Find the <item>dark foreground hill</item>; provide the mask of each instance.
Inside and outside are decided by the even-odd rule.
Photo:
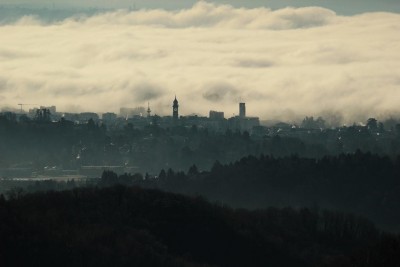
[[[134,187],[115,186],[107,188],[82,188],[69,191],[38,193],[13,198],[9,200],[0,199],[0,261],[3,266],[191,266],[391,266],[400,266],[400,240],[398,236],[380,233],[369,221],[347,214],[305,209],[300,210],[272,208],[258,211],[236,210],[211,204],[199,197],[190,197],[153,190],[147,190]]]

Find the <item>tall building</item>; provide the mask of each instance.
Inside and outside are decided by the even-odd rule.
[[[176,95],[175,98],[173,102],[173,117],[174,119],[178,119],[179,113],[178,114],[178,109],[179,107],[178,102],[176,98]]]
[[[47,122],[51,121],[51,117],[50,116],[51,114],[49,109],[45,108],[39,108],[41,109],[36,109],[36,113],[35,118],[36,121],[47,121]]]
[[[224,112],[221,112],[210,110],[209,114],[209,118],[212,120],[220,120],[224,119]]]
[[[239,103],[239,117],[244,118],[246,117],[246,108],[245,103]]]
[[[40,109],[48,109],[49,110],[51,114],[55,114],[56,112],[56,106],[47,106],[49,107],[44,106],[40,106]]]

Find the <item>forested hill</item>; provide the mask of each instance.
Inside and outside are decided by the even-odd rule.
[[[217,161],[210,171],[201,171],[194,165],[186,172],[171,170],[163,170],[156,176],[137,174],[128,174],[118,175],[109,171],[104,172],[98,183],[99,186],[109,186],[117,184],[130,185],[137,185],[147,188],[157,188],[162,190],[194,196],[201,195],[214,202],[229,205],[233,207],[253,209],[258,208],[291,206],[296,208],[307,207],[316,207],[353,213],[367,217],[383,229],[396,232],[400,232],[400,158],[394,160],[387,157],[358,151],[354,154],[343,154],[336,156],[326,156],[320,159],[312,159],[295,156],[278,158],[270,156],[249,156],[231,164],[221,164]],[[29,185],[27,191],[38,191],[67,189],[75,186],[73,182],[63,183],[52,181],[46,181]],[[12,190],[11,195],[18,192]]]
[[[156,187],[164,190],[192,195],[200,194],[210,200],[236,207],[253,208],[262,208],[271,206],[280,207],[290,206],[299,207],[311,207],[315,206],[359,214],[367,217],[386,230],[395,231],[400,231],[400,159],[394,160],[386,157],[358,151],[354,154],[343,154],[336,156],[327,156],[319,160],[297,157],[297,156],[278,158],[267,156],[256,157],[250,156],[231,164],[222,165],[216,162],[211,171],[199,172],[195,165],[186,173],[171,170],[161,171],[157,178],[145,177],[138,175],[124,175],[118,176],[108,172],[104,173],[100,184],[108,185],[117,183],[128,184],[135,184],[147,187]]]
[[[399,237],[387,234],[381,234],[369,221],[347,214],[305,209],[297,211],[289,208],[281,209],[272,208],[258,211],[235,210],[211,204],[199,197],[187,197],[180,195],[135,187],[116,186],[101,188],[81,188],[68,191],[39,193],[16,196],[8,200],[0,198],[0,262],[5,266],[186,266],[319,266],[400,266],[400,242]]]

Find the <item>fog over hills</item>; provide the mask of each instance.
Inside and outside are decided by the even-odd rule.
[[[118,111],[121,106],[145,106],[149,101],[154,112],[161,115],[169,114],[174,94],[178,97],[182,116],[194,113],[206,114],[210,109],[224,111],[227,117],[237,112],[237,102],[241,99],[247,103],[248,115],[256,115],[264,119],[293,120],[309,115],[322,115],[339,113],[344,122],[362,121],[371,116],[381,118],[398,114],[400,110],[398,105],[400,80],[400,56],[398,52],[400,47],[400,15],[396,13],[375,12],[344,16],[324,7],[290,7],[278,9],[265,7],[238,7],[231,5],[199,2],[190,7],[158,9],[134,9],[141,4],[137,1],[123,10],[74,9],[62,11],[58,8],[59,16],[49,11],[21,12],[25,6],[15,8],[14,16],[1,16],[0,36],[6,36],[0,44],[0,108],[18,108],[17,103],[36,103],[40,105],[56,105],[59,111]],[[0,8],[0,15],[10,8],[6,5]]]

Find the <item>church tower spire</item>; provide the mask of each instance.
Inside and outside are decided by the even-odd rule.
[[[174,119],[178,119],[179,115],[178,111],[179,107],[177,97],[176,99],[176,95],[175,94],[175,98],[173,102],[173,117]]]

